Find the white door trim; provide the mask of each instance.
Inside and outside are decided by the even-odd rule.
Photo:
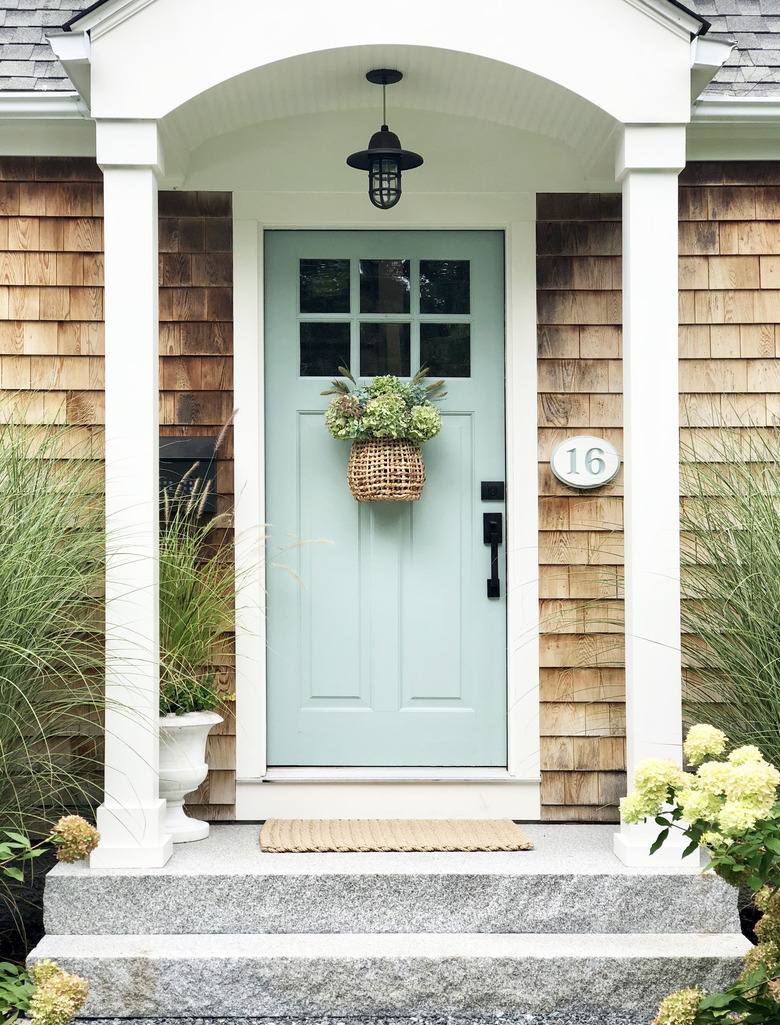
[[[503,815],[528,819],[539,818],[539,670],[535,215],[534,194],[405,196],[400,208],[378,218],[364,196],[238,193],[234,195],[234,386],[236,413],[234,438],[236,569],[245,582],[238,602],[236,638],[237,750],[236,819],[305,816],[306,810],[357,817],[364,805],[376,816],[410,813],[436,817],[446,803],[466,814]],[[507,713],[508,759],[506,780],[482,779],[464,769],[460,781],[400,780],[392,767],[374,781],[269,781],[266,759],[264,572],[259,556],[265,513],[264,488],[264,354],[263,231],[269,229],[374,229],[378,227],[401,230],[497,229],[505,232],[506,357],[507,613]]]

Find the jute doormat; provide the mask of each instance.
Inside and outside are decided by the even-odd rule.
[[[263,824],[260,835],[260,847],[265,852],[342,852],[485,851],[516,851],[533,849],[533,845],[511,820],[463,820],[363,819],[359,820],[269,819]]]

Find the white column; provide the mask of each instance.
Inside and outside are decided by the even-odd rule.
[[[102,839],[90,862],[95,867],[162,867],[171,855],[172,843],[164,828],[165,801],[158,797],[158,695],[159,683],[158,606],[159,471],[157,178],[160,164],[157,125],[152,122],[97,122],[97,157],[104,174],[105,280],[106,521],[106,699],[105,797],[96,820]]]
[[[682,749],[680,622],[678,334],[678,175],[685,163],[685,128],[675,126],[627,126],[617,159],[616,176],[623,186],[623,354],[624,394],[626,711],[628,786],[632,790],[635,765],[646,757],[668,758],[681,765]],[[634,826],[623,823],[615,838],[615,852],[626,865],[679,865],[684,839],[676,832],[652,858],[648,851],[660,828],[653,822]]]

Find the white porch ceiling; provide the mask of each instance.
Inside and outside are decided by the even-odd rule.
[[[603,111],[563,87],[525,71],[483,57],[423,47],[378,45],[316,52],[266,66],[230,79],[181,106],[165,119],[166,132],[182,160],[205,141],[247,126],[305,114],[359,110],[370,111],[369,123],[381,121],[381,89],[365,81],[365,72],[376,67],[396,67],[404,73],[403,81],[387,89],[388,119],[391,128],[400,123],[394,112],[412,109],[490,122],[557,139],[578,150],[586,164],[604,147],[614,127],[614,120]]]

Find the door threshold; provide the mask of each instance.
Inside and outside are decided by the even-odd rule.
[[[508,818],[532,822],[540,818],[540,779],[519,779],[497,769],[466,770],[462,767],[449,769],[422,769],[418,768],[370,769],[371,777],[357,777],[358,768],[321,770],[331,774],[326,776],[311,768],[275,769],[262,779],[238,779],[236,789],[236,818],[240,820],[264,820],[268,818]],[[377,775],[380,771],[406,774],[402,778]],[[466,771],[483,774],[463,778]],[[423,771],[431,774],[426,778],[420,778]],[[348,771],[351,776],[333,774]]]
[[[510,775],[507,769],[502,767],[430,767],[426,766],[376,767],[273,767],[268,769],[262,782],[322,782],[380,782],[384,783],[403,782],[502,782],[516,783],[526,780]]]

